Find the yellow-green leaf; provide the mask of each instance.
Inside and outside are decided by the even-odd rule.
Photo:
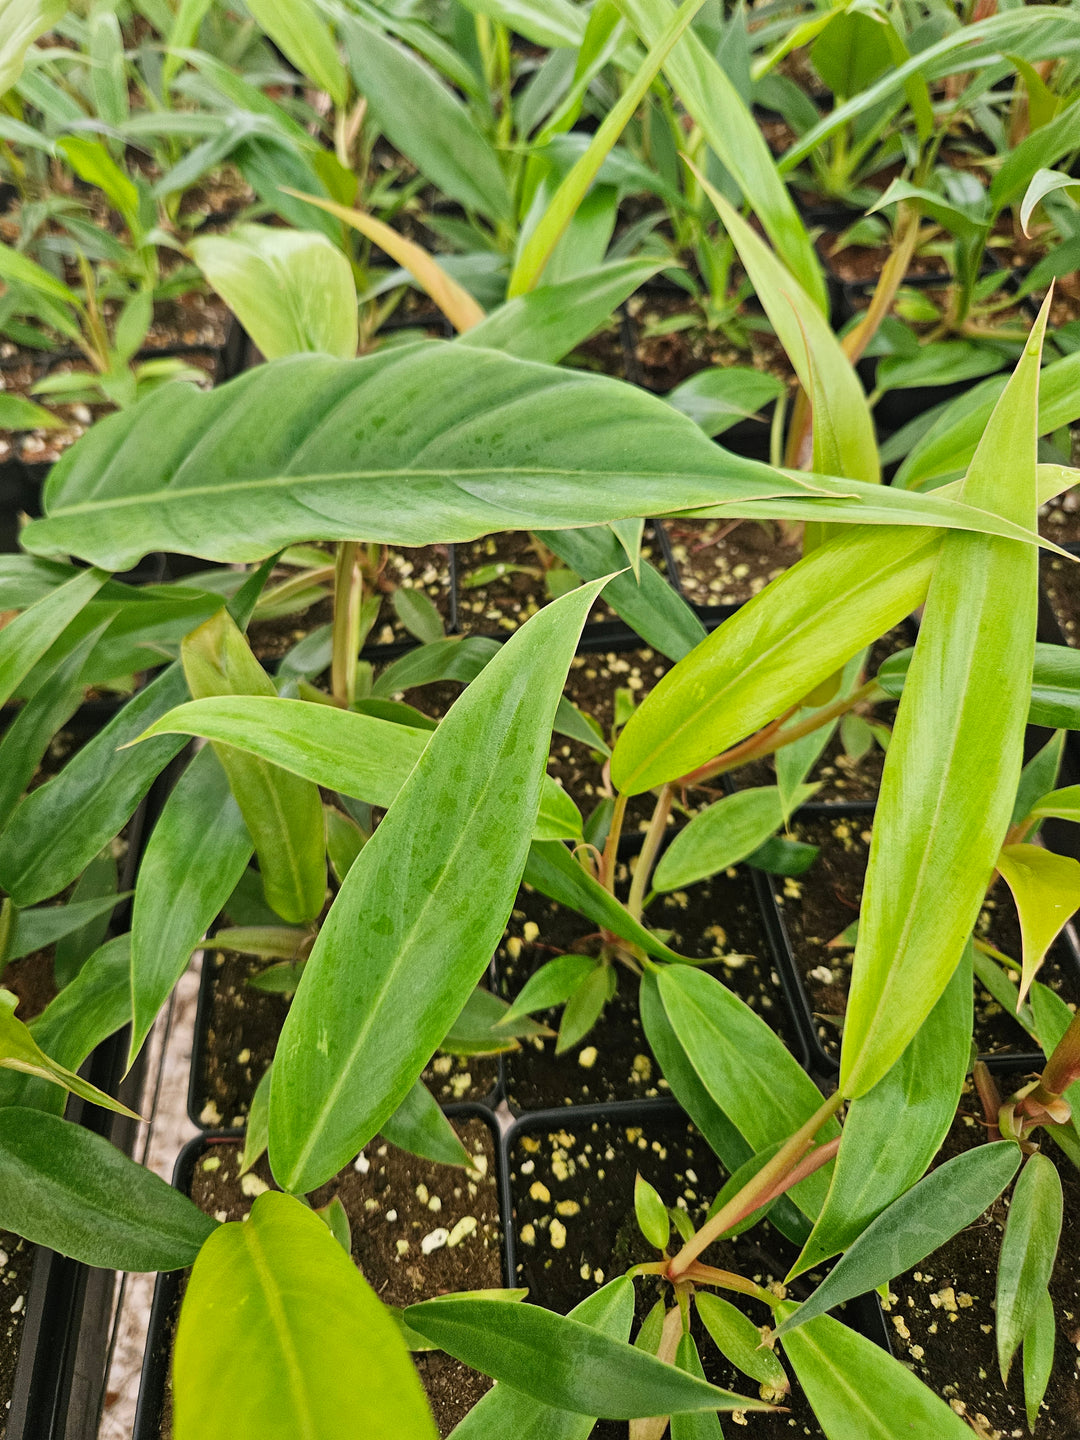
[[[1033,844],[1018,844],[1003,847],[998,857],[997,867],[1012,892],[1020,920],[1023,946],[1022,972],[1018,1003],[1022,1003],[1047,951],[1065,924],[1080,905],[1080,862]]]

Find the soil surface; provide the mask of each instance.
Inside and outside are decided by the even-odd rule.
[[[790,827],[795,838],[820,846],[819,858],[801,878],[775,878],[774,890],[798,970],[806,988],[820,1043],[827,1056],[838,1058],[851,971],[852,948],[830,945],[858,916],[871,837],[872,815],[860,816],[796,818]],[[981,1054],[1031,1053],[1038,1048],[1014,1018],[975,983],[975,1041]],[[987,901],[976,925],[976,935],[1017,959],[1021,952],[1019,928],[1011,896],[1000,882]],[[1077,967],[1065,940],[1057,941],[1039,972],[1039,979],[1068,1001],[1080,999]]]
[[[801,557],[800,535],[790,530],[786,533],[778,523],[751,521],[668,519],[664,523],[670,539],[681,585],[687,600],[696,605],[734,605],[751,598]]]
[[[353,1259],[383,1302],[399,1307],[453,1291],[496,1288],[505,1284],[498,1200],[496,1148],[492,1132],[482,1120],[470,1119],[455,1126],[476,1167],[467,1170],[421,1160],[376,1137],[354,1162],[309,1198],[317,1208],[339,1197],[350,1220]],[[195,1162],[191,1195],[196,1204],[222,1222],[246,1219],[256,1195],[274,1186],[265,1155],[246,1176],[239,1176],[240,1142],[207,1141],[205,1153]],[[489,1387],[492,1382],[440,1351],[420,1353],[414,1359],[442,1436],[446,1436]],[[172,1435],[171,1415],[166,1413],[161,1433],[164,1440]],[[166,1412],[171,1408],[171,1392],[166,1395]],[[168,1329],[170,1347],[175,1319]]]
[[[643,1032],[638,1007],[638,978],[621,966],[616,966],[618,990],[591,1031],[561,1056],[555,1054],[555,1038],[533,1037],[503,1059],[507,1101],[518,1110],[655,1097],[669,1092]],[[735,871],[656,900],[645,919],[655,927],[672,932],[667,943],[680,954],[716,960],[708,969],[758,1013],[792,1046],[796,1044],[794,1028],[771,961],[751,882],[745,871]],[[503,998],[514,999],[533,972],[556,955],[568,951],[597,955],[600,942],[594,924],[524,886],[495,959],[498,982]],[[559,1026],[560,1008],[535,1016],[555,1030]]]

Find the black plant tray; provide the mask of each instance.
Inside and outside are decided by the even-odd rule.
[[[161,1440],[174,1328],[179,1312],[187,1271],[160,1272],[155,1286],[142,1369],[138,1402],[132,1440]],[[446,1107],[446,1115],[453,1120],[479,1119],[491,1130],[496,1160],[496,1180],[500,1223],[503,1235],[502,1262],[504,1284],[510,1285],[512,1248],[510,1240],[511,1216],[507,1167],[507,1151],[496,1119],[488,1109],[478,1105],[466,1103]],[[225,1141],[235,1143],[243,1136],[243,1131],[219,1130],[200,1134],[186,1144],[177,1156],[172,1179],[173,1186],[185,1194],[190,1194],[197,1160],[213,1145]]]

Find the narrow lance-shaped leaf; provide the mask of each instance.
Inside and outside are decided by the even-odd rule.
[[[943,541],[884,769],[865,886],[842,1051],[841,1087],[851,1099],[869,1090],[894,1064],[948,984],[977,916],[1009,824],[1020,771],[1034,653],[1037,599],[1037,560],[1028,548],[991,538],[947,535]],[[1030,523],[1036,514],[1036,421],[1041,348],[1048,310],[1045,305],[1021,360],[990,421],[962,488],[963,498],[997,510],[1020,523]]]
[[[270,1154],[275,1174],[285,1188],[307,1191],[326,1180],[368,1140],[404,1098],[487,966],[512,908],[539,805],[541,783],[556,705],[588,609],[605,582],[597,581],[571,593],[527,621],[457,701],[430,741],[388,812],[348,874],[324,922],[279,1041],[271,1091]]]
[[[383,1122],[382,1131],[383,1137],[399,1148],[439,1164],[466,1166],[470,1163],[469,1155],[438,1103],[422,1080],[418,1079],[394,1113]]]
[[[671,1440],[724,1440],[718,1416],[710,1413],[699,1412],[694,1414],[677,1414],[670,1417],[670,1430]],[[705,1376],[695,1340],[690,1332],[686,1331],[679,1337],[675,1357],[675,1365],[679,1370],[704,1380]]]
[[[764,1410],[771,1408],[762,1402],[735,1395],[683,1373],[636,1348],[612,1340],[584,1324],[533,1305],[466,1297],[426,1300],[405,1309],[407,1324],[465,1363],[551,1406],[610,1419],[628,1419],[656,1414],[739,1409]]]
[[[36,38],[49,30],[64,14],[67,7],[56,0],[5,0],[0,9],[0,96],[14,86],[22,70],[26,51]]]
[[[248,1433],[272,1440],[339,1434],[343,1415],[358,1434],[380,1440],[435,1440],[437,1433],[419,1381],[397,1326],[325,1223],[299,1201],[271,1190],[257,1196],[247,1222],[222,1225],[207,1241],[193,1269],[181,1309],[174,1352],[174,1433],[179,1440],[235,1440],[240,1415]]]
[[[675,890],[718,873],[743,860],[759,848],[785,821],[782,796],[776,786],[750,787],[715,802],[694,816],[686,827],[678,832],[661,857],[653,878],[653,887],[662,892]],[[819,785],[800,785],[793,796],[792,809],[804,803],[818,790]]]
[[[14,619],[0,631],[0,705],[8,701],[20,683],[108,579],[104,571],[91,569],[82,572],[38,601]]]
[[[555,1409],[505,1384],[497,1384],[485,1394],[453,1431],[453,1440],[504,1440],[508,1435],[520,1440],[587,1440],[594,1427],[596,1417]],[[589,1296],[570,1312],[569,1318],[596,1330],[614,1342],[627,1342],[635,1310],[633,1283],[627,1276],[620,1276]]]
[[[116,856],[110,844],[93,858],[71,892],[71,903],[101,905],[101,911],[95,914],[87,913],[87,920],[57,941],[54,953],[53,969],[57,985],[62,990],[77,974],[84,963],[105,941],[109,928],[111,911],[105,908],[110,897],[115,902],[121,898],[118,894],[119,874]]]
[[[1028,720],[1030,724],[1053,728],[1080,729],[1080,652],[1069,646],[1036,642]],[[908,649],[891,656],[881,667],[876,678],[888,695],[898,698],[902,693],[913,651]],[[1045,492],[1040,491],[1040,504]]]
[[[744,1313],[724,1299],[707,1291],[701,1291],[695,1297],[695,1303],[702,1320],[721,1353],[747,1375],[779,1394],[791,1389],[782,1365],[772,1349],[762,1343],[762,1332]]]
[[[215,748],[257,853],[267,901],[287,922],[300,923],[314,918],[323,907],[326,889],[325,832],[319,791],[313,783],[225,745]],[[185,637],[181,654],[190,690],[195,698],[246,693],[276,698],[274,687],[231,617],[223,610]],[[232,883],[243,868],[238,866]]]
[[[45,1080],[55,1084],[89,1102],[135,1119],[141,1118],[128,1108],[44,1053],[27,1027],[14,1013],[19,1002],[16,996],[6,989],[0,988],[0,1067]]]
[[[1063,1199],[1061,1181],[1054,1163],[1038,1152],[1029,1158],[1014,1189],[999,1260],[996,1291],[996,1330],[998,1359],[1003,1383],[1007,1383],[1012,1358],[1034,1320],[1054,1266],[1063,1218]]]
[[[138,875],[132,917],[131,962],[132,1030],[128,1064],[136,1057],[159,1011],[187,965],[196,946],[237,885],[252,855],[252,841],[222,767],[212,747],[206,746],[193,760],[172,790],[145,848]]]
[[[1012,893],[1020,920],[1023,947],[1022,972],[1018,1004],[1023,1002],[1051,944],[1080,905],[1080,862],[1070,857],[1059,855],[1033,843],[1003,846],[997,860],[997,867]]]
[[[434,732],[416,729],[374,716],[340,710],[320,703],[261,696],[232,696],[192,701],[167,715],[140,738],[169,733],[203,736],[246,752],[322,786],[382,807],[389,807],[413,769]],[[534,833],[539,840],[580,839],[582,822],[573,800],[552,778],[545,775],[542,786],[540,811]]]
[[[724,452],[664,401],[615,380],[448,342],[422,342],[351,361],[308,355],[270,362],[208,392],[169,386],[92,427],[52,470],[44,493],[48,516],[25,527],[19,539],[30,553],[69,552],[120,570],[157,548],[226,561],[260,560],[282,546],[313,539],[416,545],[469,540],[494,530],[561,528],[719,505],[740,512],[883,524],[957,527],[1037,540],[1033,531],[984,510],[965,507],[947,497],[783,471]]]
[[[1043,1398],[1052,1374],[1056,1341],[1056,1322],[1053,1301],[1048,1291],[1044,1291],[1036,1304],[1033,1318],[1023,1340],[1023,1364],[1025,1404],[1029,1430],[1034,1433]]]
[[[90,1265],[130,1271],[171,1270],[191,1264],[205,1239],[217,1225],[186,1197],[92,1131],[36,1109],[13,1106],[0,1108],[0,1227]]]
[[[968,1150],[941,1165],[884,1210],[855,1240],[810,1297],[779,1327],[781,1338],[797,1326],[909,1270],[974,1221],[1000,1196],[1015,1174],[1022,1158],[1016,1142],[1001,1141]]]
[[[326,91],[337,107],[344,107],[348,97],[348,78],[337,52],[335,42],[318,9],[310,0],[252,0],[247,8],[260,28],[269,36],[293,65],[318,88]]]

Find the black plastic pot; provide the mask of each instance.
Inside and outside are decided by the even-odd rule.
[[[161,1440],[166,1401],[173,1333],[188,1272],[181,1270],[159,1274],[154,1291],[132,1440]],[[491,1130],[495,1157],[499,1214],[503,1236],[502,1259],[504,1283],[509,1285],[512,1272],[508,1240],[511,1217],[506,1165],[506,1150],[495,1117],[485,1107],[469,1104],[446,1106],[446,1114],[453,1120],[479,1119]],[[243,1132],[215,1131],[199,1135],[186,1144],[177,1158],[171,1183],[185,1194],[190,1194],[197,1161],[216,1143],[227,1142],[236,1143]]]

